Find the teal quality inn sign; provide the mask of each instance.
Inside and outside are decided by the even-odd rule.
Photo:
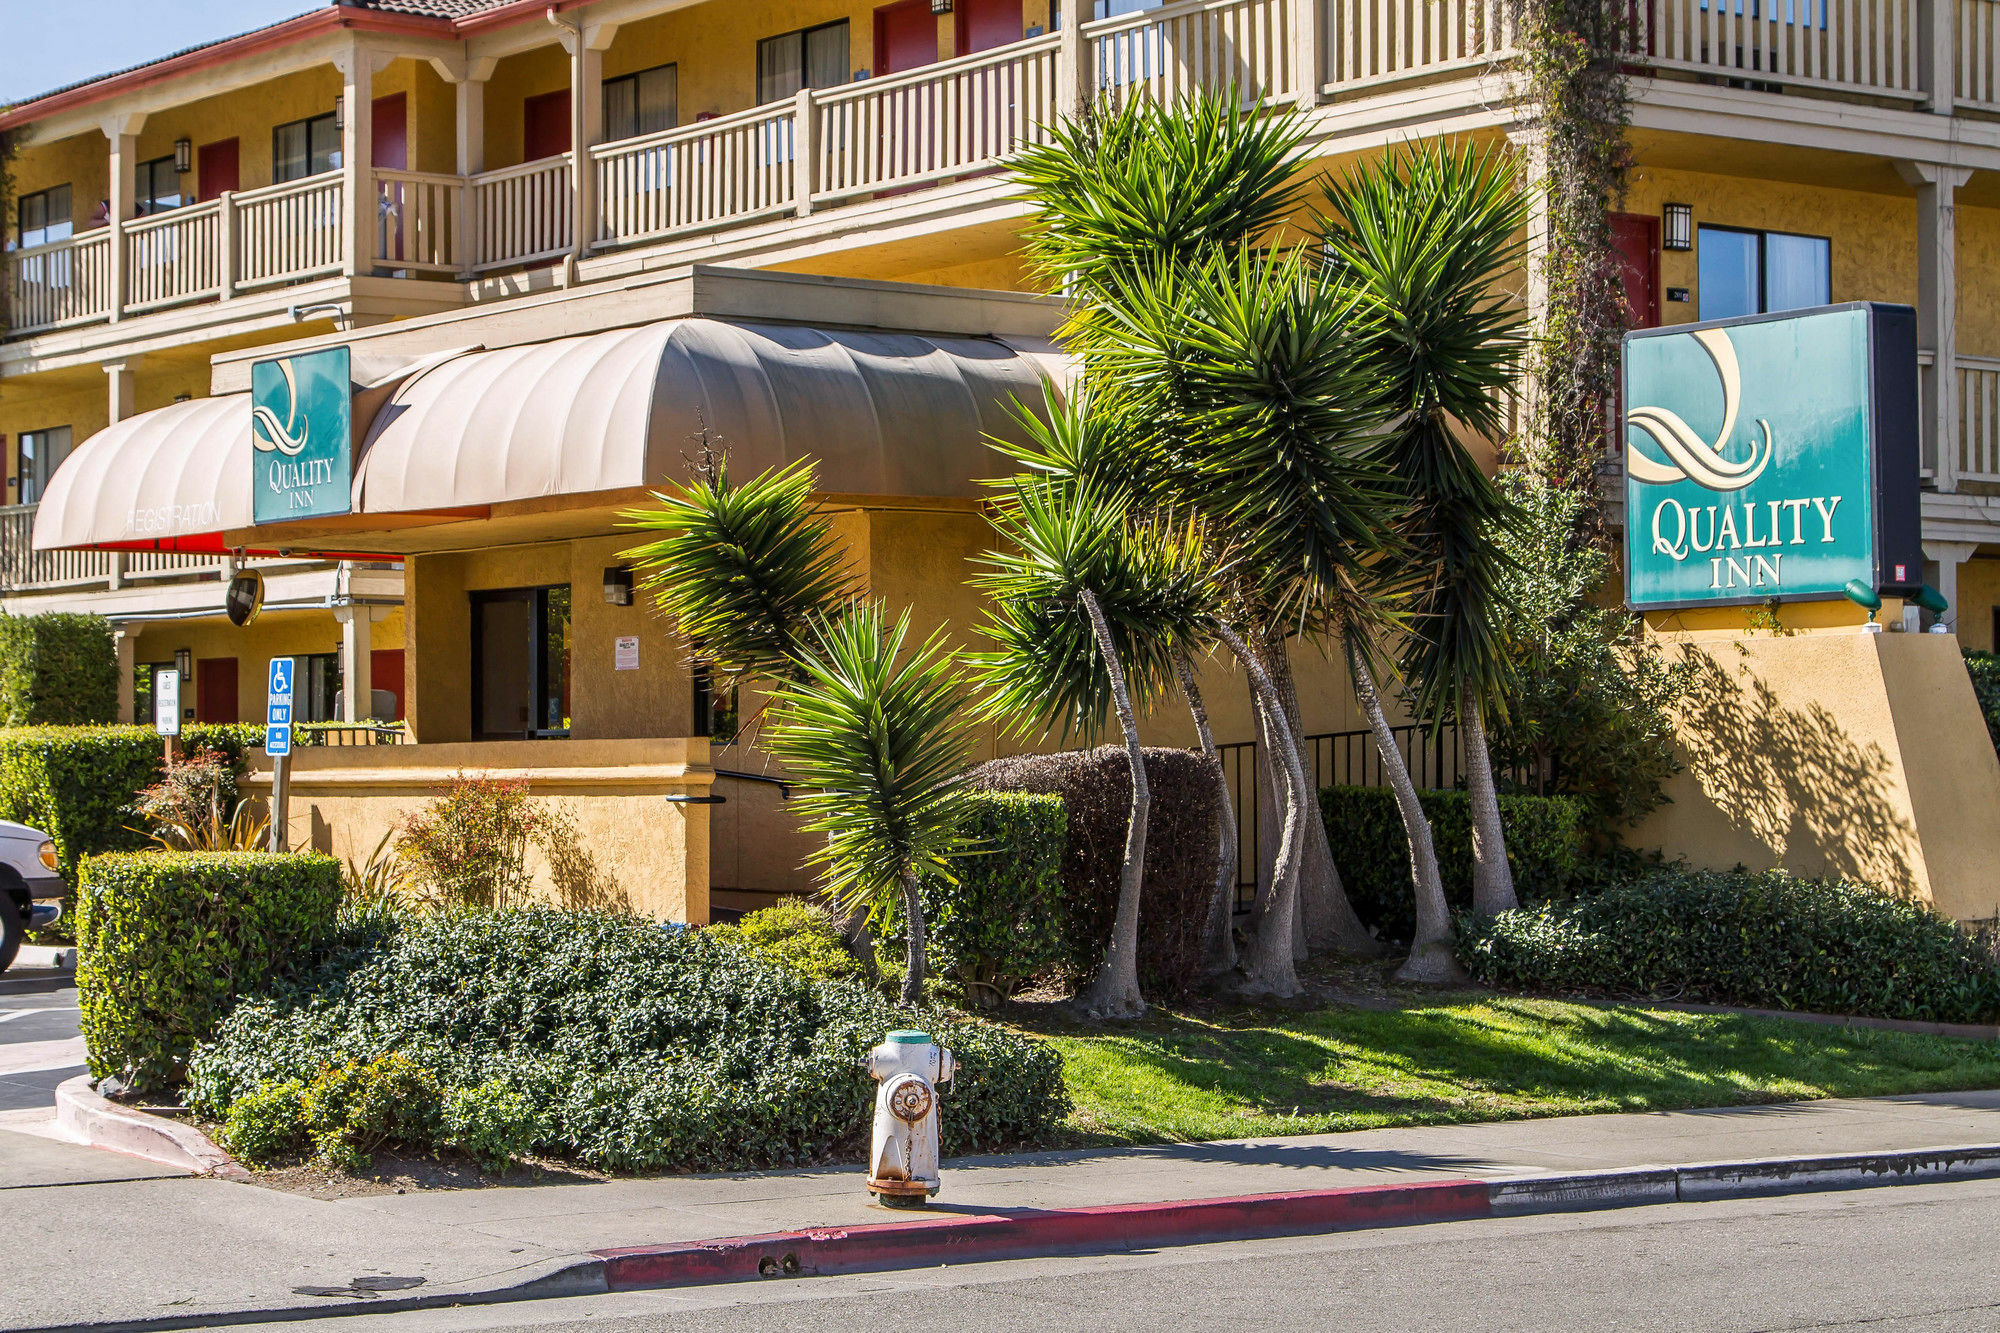
[[[253,517],[258,524],[350,513],[351,506],[352,454],[352,401],[349,348],[337,347],[252,364]]]
[[[1918,402],[1914,312],[1907,307],[1859,303],[1634,332],[1623,343],[1627,601],[1635,609],[1725,606],[1844,597],[1855,583],[1869,592],[1912,595],[1923,585],[1919,519]]]

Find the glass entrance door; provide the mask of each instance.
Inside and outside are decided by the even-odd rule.
[[[473,734],[475,739],[520,739],[566,737],[569,733],[570,701],[570,588],[559,586],[471,593],[472,627],[472,686]]]

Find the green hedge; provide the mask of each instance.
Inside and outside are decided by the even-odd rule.
[[[1947,919],[1922,906],[1855,883],[1794,878],[1781,872],[1672,871],[1589,897],[1501,914],[1491,922],[1460,921],[1460,950],[1466,968],[1483,984],[1538,990],[1604,992],[1885,1018],[1974,1023],[2000,1019],[2000,977],[1989,955]]]
[[[97,614],[45,613],[31,616],[0,615],[0,726],[105,724],[116,720],[119,681],[115,642],[109,622]]]
[[[194,1043],[210,1036],[237,997],[266,983],[293,959],[310,955],[332,927],[342,896],[342,865],[332,857],[313,853],[150,853],[101,855],[85,860],[79,896],[79,1001],[90,1069],[99,1078],[115,1076],[138,1088],[175,1086]]]
[[[1345,786],[1322,789],[1320,798],[1331,847],[1348,894],[1361,918],[1389,939],[1409,940],[1414,932],[1414,909],[1407,838],[1393,792],[1386,788]],[[1518,891],[1525,900],[1566,894],[1583,873],[1586,806],[1578,797],[1505,795],[1499,798],[1509,861]],[[1463,790],[1420,791],[1419,799],[1430,821],[1447,901],[1454,910],[1470,908],[1473,868],[1469,799]]]
[[[427,1145],[488,1143],[492,1153],[534,1150],[611,1170],[744,1169],[803,1163],[863,1152],[875,1094],[860,1058],[891,1029],[931,1031],[958,1056],[958,1072],[941,1103],[945,1153],[1050,1142],[1069,1106],[1056,1051],[1019,1033],[945,1012],[897,1007],[855,983],[815,980],[699,931],[670,930],[627,916],[539,909],[432,914],[407,923],[383,944],[339,953],[314,977],[239,1004],[189,1064],[189,1104],[203,1114],[236,1120],[260,1145],[293,1144],[332,1132],[359,1149],[378,1135],[435,1135]],[[436,1129],[312,1113],[312,1090],[328,1082],[368,1082],[365,1071],[398,1054],[425,1072],[447,1110]]]
[[[148,727],[118,726],[20,728],[0,730],[0,817],[43,829],[56,844],[61,873],[75,887],[80,860],[96,853],[135,850],[147,844],[144,836],[130,827],[140,822],[127,811],[140,790],[159,780],[163,765],[163,740]],[[245,724],[188,724],[181,738],[185,749],[211,748],[224,754],[241,771],[245,750],[262,744],[262,728]]]
[[[1969,676],[1992,742],[2000,751],[2000,654],[1966,649],[1964,657]]]
[[[976,849],[955,863],[956,884],[929,878],[919,888],[928,930],[927,959],[934,975],[957,986],[966,1004],[993,1008],[1064,957],[1063,866],[1068,821],[1062,798],[1053,795],[982,791],[970,793],[971,817],[966,832]],[[879,935],[900,939],[906,927],[900,899],[886,900],[876,922]]]

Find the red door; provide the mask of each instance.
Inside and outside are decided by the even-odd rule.
[[[239,142],[235,137],[200,146],[198,157],[198,197],[203,202],[217,198],[222,193],[240,189]]]
[[[374,99],[372,106],[372,160],[375,167],[391,170],[408,170],[407,129],[407,98],[404,92]]]
[[[961,56],[986,51],[1021,40],[1024,33],[1022,0],[959,0],[955,6],[956,22],[955,53]]]
[[[232,723],[239,722],[238,659],[230,658],[199,659],[195,664],[196,706],[196,720],[201,722]]]
[[[523,104],[524,124],[523,152],[525,161],[533,161],[567,152],[571,145],[571,130],[569,92],[565,89],[525,99]]]
[[[1660,322],[1659,259],[1660,249],[1660,221],[1657,216],[1611,214],[1610,221],[1626,299],[1628,328],[1655,328]]]
[[[883,6],[875,10],[875,64],[878,77],[903,72],[935,62],[938,58],[937,19],[930,9],[929,0],[899,0],[899,3]]]
[[[404,716],[405,678],[405,649],[371,651],[370,660],[370,691],[388,691],[395,695],[394,711],[389,718],[377,720],[401,720]]]

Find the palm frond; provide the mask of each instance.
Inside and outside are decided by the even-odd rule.
[[[672,618],[695,658],[710,664],[723,676],[788,677],[816,621],[833,616],[859,592],[840,541],[814,513],[815,468],[809,459],[768,471],[741,485],[730,484],[724,458],[711,471],[672,493],[654,493],[655,506],[623,512],[624,526],[662,535],[620,554],[640,570],[640,585],[651,592],[658,607]]]

